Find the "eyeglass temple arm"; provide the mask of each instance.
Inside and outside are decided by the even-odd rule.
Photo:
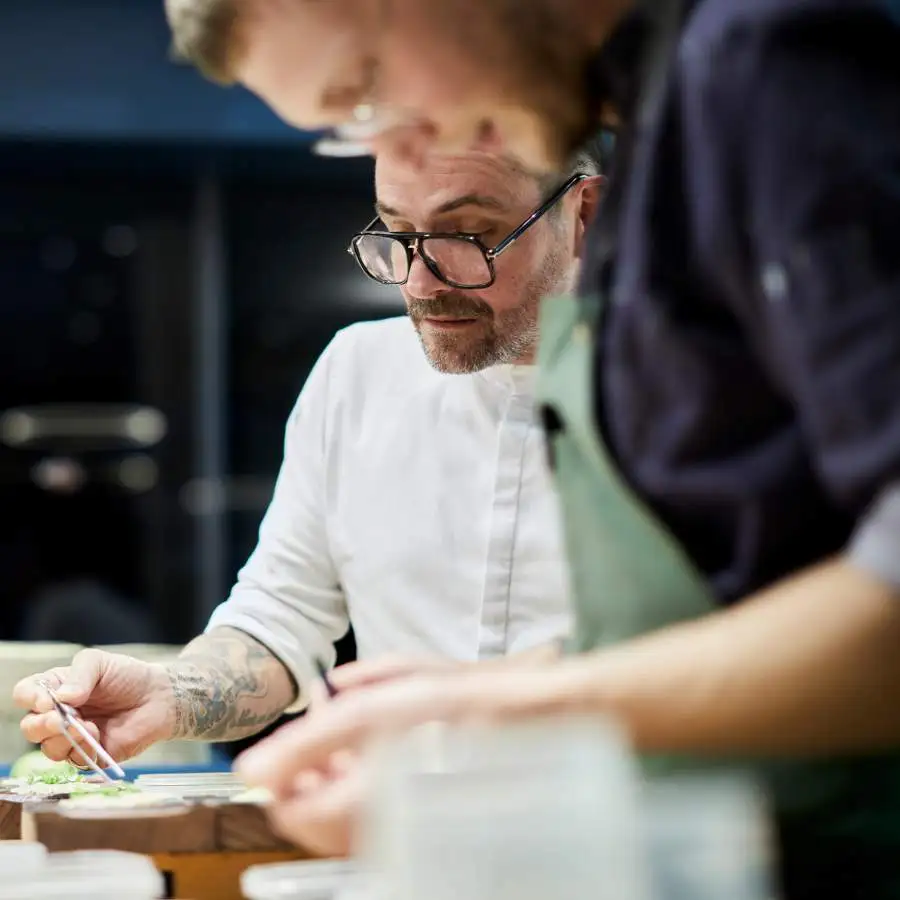
[[[488,252],[491,259],[497,258],[517,240],[537,221],[542,217],[576,184],[591,176],[579,173],[573,175],[568,179],[523,222],[496,246]],[[367,232],[380,221],[380,216],[376,216],[368,223],[360,234]],[[353,255],[352,242],[346,250]]]
[[[566,181],[521,224],[489,252],[490,258],[495,259],[504,252],[517,240],[536,222],[541,218],[576,184],[591,176],[583,174],[575,174]]]

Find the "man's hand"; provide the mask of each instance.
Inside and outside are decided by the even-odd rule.
[[[353,827],[365,795],[364,768],[358,764],[358,753],[345,749],[326,756],[328,762],[313,769],[297,770],[286,793],[269,811],[272,825],[282,836],[309,851],[328,857],[346,856],[352,852]],[[386,702],[379,689],[394,686],[402,694],[409,690],[409,684],[417,679],[425,679],[436,687],[447,684],[446,677],[478,674],[479,687],[487,673],[532,668],[555,661],[558,657],[558,644],[553,643],[488,662],[472,663],[436,658],[413,658],[393,657],[347,664],[334,670],[329,677],[342,703],[346,703],[348,693],[361,692],[365,696]],[[319,683],[311,688],[312,702],[305,722],[320,721],[321,714],[330,715],[328,707],[336,701],[329,696],[323,684]],[[455,683],[464,691],[477,688],[473,682],[464,679]],[[427,703],[421,708],[428,718],[434,717],[434,709]],[[391,722],[379,723],[376,717],[371,724],[373,734],[381,723],[392,729]]]
[[[287,839],[309,851],[326,856],[346,856],[352,851],[353,827],[365,794],[364,768],[359,765],[356,749],[379,730],[403,730],[405,722],[442,718],[434,699],[440,696],[445,719],[504,717],[507,713],[499,696],[497,709],[485,697],[494,682],[484,680],[493,673],[533,671],[544,688],[544,666],[558,659],[559,645],[555,643],[491,661],[475,663],[433,658],[409,658],[397,657],[353,663],[335,669],[329,677],[339,696],[331,699],[322,683],[312,686],[312,704],[300,732],[327,730],[356,716],[355,710],[365,710],[371,718],[344,732],[346,740],[338,739],[341,749],[313,754],[320,761],[309,769],[302,758],[290,759],[295,725],[279,731],[279,745],[272,744],[272,737],[262,743],[262,753],[274,752],[286,768],[280,780],[282,792],[269,812],[273,827]],[[247,759],[254,760],[255,750],[240,759],[239,772]]]
[[[91,735],[117,760],[126,760],[139,754],[156,741],[166,739],[174,724],[172,686],[163,666],[145,663],[123,655],[88,649],[77,653],[69,667],[58,668],[23,680],[14,687],[13,696],[17,705],[29,711],[22,721],[21,730],[28,741],[39,745],[47,757],[59,761],[67,759],[78,765],[83,762],[61,731],[61,722],[47,693],[38,683],[42,679],[57,691],[59,699],[77,710]],[[90,757],[94,754],[73,731],[72,735]]]
[[[379,733],[401,731],[429,721],[496,721],[569,712],[612,716],[624,726],[636,748],[643,751],[732,756],[820,757],[896,746],[900,733],[900,610],[893,590],[842,560],[832,560],[785,580],[739,605],[582,657],[558,662],[404,678],[339,696],[309,717],[281,730],[238,759],[238,771],[248,783],[268,787],[282,803],[273,812],[290,836],[303,835],[304,821],[323,820],[345,824],[353,816],[356,793],[334,779],[298,796],[298,779],[307,771],[326,772],[335,752],[358,749]]]
[[[581,660],[546,665],[495,667],[482,671],[477,667],[398,679],[343,694],[317,707],[313,714],[286,726],[238,758],[236,769],[247,784],[266,787],[282,800],[296,803],[298,780],[310,771],[329,772],[336,753],[357,752],[379,734],[400,732],[425,722],[511,721],[522,717],[561,714],[579,707],[583,677]],[[331,793],[322,795],[324,801],[333,802]],[[311,806],[315,798],[315,791],[306,799]]]
[[[680,623],[603,650],[554,664],[473,667],[461,673],[403,679],[338,697],[306,722],[300,722],[262,743],[241,761],[245,777],[284,792],[298,771],[325,766],[331,753],[347,748],[356,749],[380,731],[398,731],[431,720],[497,720],[569,710],[613,717],[622,723],[639,751],[741,757],[814,757],[865,752],[898,746],[900,739],[900,606],[894,590],[839,558],[823,563],[782,581],[738,605],[689,622]]]
[[[398,679],[419,675],[446,674],[452,671],[462,671],[467,664],[441,658],[416,658],[415,657],[383,657],[376,660],[352,662],[336,668],[329,674],[329,679],[336,691],[340,694],[371,687]],[[317,710],[322,704],[332,702],[324,683],[318,681],[310,687],[310,710]]]
[[[353,662],[337,668],[330,674],[330,681],[339,694],[373,686],[398,679],[421,675],[444,675],[453,673],[503,671],[512,667],[519,669],[556,661],[560,655],[561,642],[552,642],[510,655],[485,661],[467,662],[434,657],[383,657],[376,660]],[[315,708],[320,704],[330,700],[324,685],[320,681],[311,688],[311,707]]]
[[[37,683],[43,679],[58,690],[59,699],[78,710],[89,731],[116,760],[126,760],[139,754],[156,742],[169,739],[219,741],[236,740],[255,733],[277,719],[296,696],[296,686],[283,664],[259,642],[243,632],[222,627],[195,639],[184,650],[178,660],[166,665],[144,663],[130,657],[89,649],[77,654],[71,665],[24,679],[14,689],[14,701],[29,712],[20,725],[29,742],[38,743],[50,759],[82,762],[60,730],[61,724],[48,695]]]
[[[286,839],[307,851],[325,857],[346,857],[354,852],[354,831],[367,794],[366,771],[355,754],[337,754],[326,772],[312,771],[301,773],[295,780],[291,794],[268,808],[268,814],[273,829]]]

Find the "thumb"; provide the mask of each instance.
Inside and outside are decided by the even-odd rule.
[[[73,659],[71,665],[65,674],[60,685],[56,691],[58,698],[63,702],[76,707],[85,704],[92,694],[101,678],[105,668],[106,656],[103,652],[95,649],[87,649],[79,652]]]

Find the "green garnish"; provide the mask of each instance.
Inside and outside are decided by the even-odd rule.
[[[35,784],[45,784],[49,785],[62,784],[67,784],[84,782],[84,777],[75,773],[69,773],[57,771],[48,771],[48,772],[32,774],[26,777],[26,783],[30,785]]]

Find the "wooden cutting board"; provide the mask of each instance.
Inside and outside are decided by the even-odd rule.
[[[20,839],[23,804],[22,798],[6,794],[0,794],[0,840],[16,840]]]
[[[103,848],[149,854],[162,853],[257,852],[296,852],[296,848],[273,833],[263,809],[256,805],[227,802],[185,802],[173,808],[103,811],[102,817],[93,810],[65,810],[52,801],[19,804],[20,830],[14,837],[42,842],[51,851]]]

